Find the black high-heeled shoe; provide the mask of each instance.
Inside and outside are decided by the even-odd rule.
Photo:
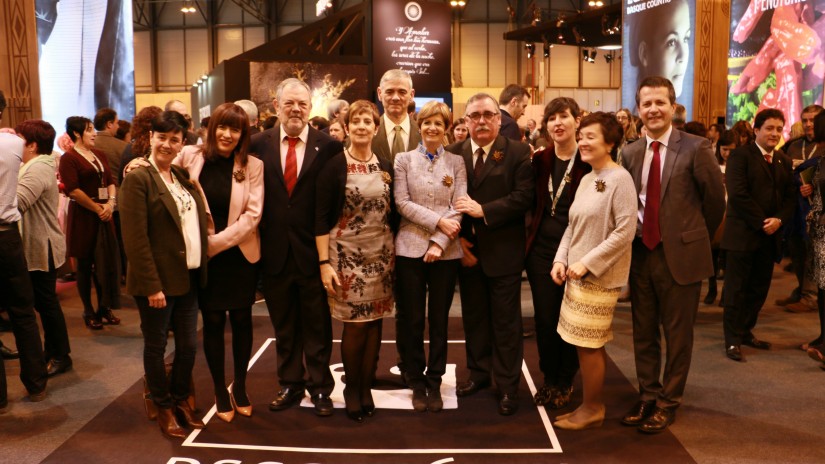
[[[362,413],[367,417],[373,417],[375,414],[376,410],[375,405],[371,404],[369,405],[364,405],[362,408]]]
[[[98,320],[101,320],[107,324],[112,325],[118,325],[121,323],[121,319],[114,315],[113,311],[108,308],[102,308],[98,310],[97,316]]]
[[[361,424],[364,420],[363,414],[361,410],[355,411],[346,410],[346,414],[348,418]]]
[[[103,326],[100,320],[96,315],[92,314],[83,314],[83,320],[87,328],[94,330],[102,330]]]

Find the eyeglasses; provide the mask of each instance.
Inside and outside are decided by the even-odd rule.
[[[467,118],[474,122],[479,122],[482,118],[486,121],[492,121],[494,117],[498,115],[498,112],[487,112],[481,113],[474,113],[466,115]]]

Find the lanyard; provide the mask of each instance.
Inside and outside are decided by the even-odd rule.
[[[813,157],[818,147],[818,143],[814,144],[814,147],[810,154],[806,154],[805,152],[806,146],[806,140],[803,140],[802,151],[802,156],[804,160],[807,160]]]
[[[556,207],[559,199],[567,183],[572,181],[570,174],[578,151],[576,151],[571,158],[568,165],[563,178],[559,185],[558,189],[554,194],[552,173],[550,174],[548,182],[548,190],[552,198],[551,216],[555,216]]]

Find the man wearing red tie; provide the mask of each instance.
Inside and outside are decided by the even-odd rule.
[[[332,344],[331,318],[320,278],[317,251],[315,244],[315,209],[316,179],[321,169],[330,158],[344,150],[341,143],[307,125],[312,105],[309,85],[291,77],[281,82],[277,89],[274,103],[281,125],[252,136],[250,148],[264,163],[264,207],[260,225],[264,295],[276,336],[277,370],[281,389],[269,406],[271,410],[282,410],[300,403],[308,390],[318,416],[329,416],[334,412],[329,396],[333,389],[334,382],[329,366]]]
[[[698,307],[702,280],[713,274],[710,238],[721,222],[725,208],[724,189],[720,172],[708,140],[679,131],[671,126],[675,107],[675,92],[672,83],[664,77],[648,77],[642,81],[636,95],[638,110],[648,135],[623,148],[623,164],[634,178],[639,198],[637,237],[633,244],[630,278],[635,363],[640,389],[640,399],[622,419],[624,425],[637,426],[642,433],[657,433],[663,431],[674,421],[676,409],[680,406],[690,366],[693,342],[693,327]],[[662,330],[666,344],[665,351],[660,345]],[[662,363],[663,350],[665,356],[664,370]]]
[[[781,139],[785,120],[783,113],[776,109],[765,109],[757,114],[754,121],[755,142],[741,147],[731,153],[727,163],[726,176],[729,196],[725,230],[721,246],[727,253],[724,293],[724,329],[726,356],[735,361],[743,361],[740,344],[766,350],[772,347],[770,343],[757,339],[752,331],[756,324],[758,315],[766,299],[771,282],[773,263],[781,254],[781,224],[791,222],[795,207],[796,194],[791,161],[784,153],[775,149]]]

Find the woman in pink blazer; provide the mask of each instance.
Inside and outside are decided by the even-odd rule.
[[[207,203],[206,208],[208,219],[208,273],[207,286],[198,294],[203,321],[204,351],[214,384],[218,418],[229,423],[236,413],[246,416],[251,416],[252,407],[246,393],[245,380],[252,347],[252,330],[251,307],[254,303],[257,280],[257,263],[260,258],[260,241],[258,229],[263,203],[263,162],[247,154],[249,143],[249,124],[247,115],[241,107],[232,103],[226,103],[219,106],[211,115],[205,142],[202,146],[185,146],[173,163],[186,169],[199,186]],[[232,343],[234,367],[234,380],[231,393],[226,389],[224,367],[224,330],[227,312],[232,326]]]

